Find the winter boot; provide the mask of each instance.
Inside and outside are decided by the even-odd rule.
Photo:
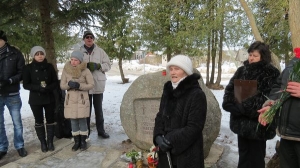
[[[80,147],[81,139],[80,135],[75,135],[74,137],[73,135],[75,143],[72,148],[72,151],[77,151]]]
[[[87,135],[80,135],[81,137],[81,148],[80,146],[81,150],[82,151],[83,151],[87,149],[87,142],[86,144]]]
[[[54,132],[55,126],[53,122],[52,124],[48,124],[46,125],[47,133],[47,138],[48,150],[50,151],[54,151],[55,148],[54,147],[53,140],[54,136]]]
[[[46,140],[45,129],[44,125],[42,125],[36,124],[35,127],[36,132],[37,136],[40,141],[41,145],[41,151],[43,152],[47,152],[48,150],[47,144]]]

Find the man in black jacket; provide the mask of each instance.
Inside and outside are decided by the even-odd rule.
[[[286,92],[290,93],[290,97],[285,101],[283,103],[281,107],[277,112],[276,117],[273,122],[276,122],[277,126],[277,135],[281,138],[280,141],[279,151],[278,152],[280,160],[280,168],[300,168],[300,110],[300,82],[289,81],[290,72],[293,71],[294,66],[299,65],[300,57],[300,48],[294,48],[295,57],[290,60],[289,64],[283,71],[277,81],[273,86],[269,96],[270,100],[267,100],[264,104],[262,109],[258,110],[260,114],[259,121],[262,125],[266,125],[268,123],[262,118],[263,113],[267,111],[275,102],[276,100],[280,99],[281,91],[286,88]]]
[[[0,91],[0,159],[6,155],[8,149],[9,143],[6,134],[5,126],[4,121],[4,106],[6,105],[8,109],[12,119],[14,127],[14,146],[17,150],[20,156],[24,158],[27,154],[27,152],[24,148],[23,128],[20,111],[22,104],[19,92],[20,88],[20,82],[22,74],[22,70],[25,64],[24,57],[20,51],[14,47],[10,46],[7,42],[7,38],[4,32],[0,29]]]

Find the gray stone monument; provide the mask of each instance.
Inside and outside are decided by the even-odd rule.
[[[125,93],[123,97],[122,103],[120,109],[120,116],[123,127],[127,135],[136,146],[142,149],[148,150],[153,144],[153,139],[152,141],[155,117],[159,109],[161,94],[162,96],[163,87],[164,83],[169,80],[169,76],[163,76],[161,71],[154,73],[143,75],[137,78],[131,85]],[[207,157],[209,153],[211,147],[218,135],[220,130],[221,117],[221,113],[218,102],[215,97],[212,93],[205,85],[202,78],[200,78],[199,81],[201,87],[205,93],[207,98],[207,116],[205,126],[203,131],[204,145],[204,156]],[[199,73],[195,68],[193,72]]]

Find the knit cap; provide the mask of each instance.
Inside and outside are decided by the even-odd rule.
[[[95,37],[91,30],[86,30],[88,31],[84,31],[83,39],[88,35],[92,35],[94,39]]]
[[[3,41],[7,42],[7,37],[4,31],[0,30],[0,39],[5,40]]]
[[[71,53],[71,58],[75,58],[79,60],[81,63],[83,60],[83,56],[84,56],[83,52],[79,51],[80,50],[76,50]]]
[[[183,70],[189,75],[193,74],[193,69],[192,62],[188,56],[182,55],[178,55],[171,58],[171,59],[167,64],[167,68],[166,66],[168,73],[169,71],[169,67],[173,65],[174,66],[180,67]]]
[[[46,56],[46,53],[44,48],[40,46],[34,46],[31,50],[30,54],[32,58],[33,57],[34,59],[35,54],[40,51],[44,53],[44,56]]]

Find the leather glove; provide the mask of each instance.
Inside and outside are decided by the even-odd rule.
[[[159,137],[158,135],[155,139],[155,141],[159,147],[159,151],[160,150],[163,152],[167,152],[171,150],[172,149],[172,145],[171,144],[166,138],[159,135]]]
[[[11,82],[8,78],[8,80],[0,80],[0,88],[5,86],[11,84]]]
[[[227,105],[223,107],[223,109],[231,113],[232,115],[237,116],[241,116],[242,115],[239,109],[235,104],[231,103],[227,104]]]
[[[101,67],[100,63],[90,62],[87,64],[87,68],[92,72],[96,70],[99,70]]]
[[[68,85],[69,87],[73,89],[79,89],[80,85],[78,82],[70,81],[69,80]]]

